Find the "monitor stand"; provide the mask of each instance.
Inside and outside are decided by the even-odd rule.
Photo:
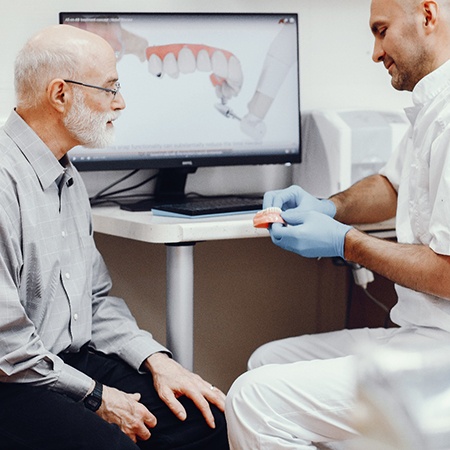
[[[182,201],[185,197],[185,188],[188,175],[196,172],[197,167],[191,167],[189,168],[171,168],[159,169],[156,181],[154,193],[151,197],[135,202],[121,205],[121,209],[132,211],[149,211],[159,205],[180,201]]]

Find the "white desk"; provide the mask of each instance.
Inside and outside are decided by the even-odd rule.
[[[268,230],[254,228],[252,220],[254,214],[241,214],[202,219],[178,219],[154,216],[151,212],[127,212],[114,207],[94,207],[93,212],[94,230],[101,233],[145,242],[166,244],[167,272],[166,329],[167,347],[173,352],[175,359],[188,369],[193,370],[193,318],[194,296],[193,284],[194,274],[193,248],[196,242],[202,241],[260,237],[269,237]]]
[[[166,244],[167,272],[166,328],[167,346],[173,353],[175,358],[186,368],[193,370],[193,318],[194,296],[193,284],[194,274],[193,248],[196,242],[203,241],[263,237],[269,237],[267,229],[257,229],[253,227],[253,214],[241,214],[199,219],[180,219],[154,216],[151,212],[130,212],[121,210],[116,207],[93,207],[94,230],[97,232],[144,242]],[[393,237],[393,220],[378,224],[359,227],[381,237]]]

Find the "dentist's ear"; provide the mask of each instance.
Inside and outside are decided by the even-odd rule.
[[[48,85],[46,93],[49,104],[59,112],[63,112],[69,103],[72,96],[71,92],[64,80],[60,79],[53,79]]]
[[[432,30],[436,26],[439,8],[435,1],[425,1],[421,5],[423,17],[423,24],[425,28]]]

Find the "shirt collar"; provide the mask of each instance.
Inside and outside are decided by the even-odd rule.
[[[16,111],[13,110],[4,126],[4,131],[16,144],[35,172],[43,190],[47,189],[53,183],[64,173],[64,169],[55,156],[28,124],[18,115]]]
[[[412,95],[413,93],[412,99],[415,106],[422,106],[435,98],[444,90],[449,87],[450,83],[450,60],[449,60],[419,81],[413,90]]]

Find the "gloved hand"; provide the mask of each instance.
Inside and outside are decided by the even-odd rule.
[[[286,250],[291,251],[305,257],[311,258],[318,257],[339,257],[344,258],[344,247],[345,237],[347,233],[352,227],[341,223],[337,221],[325,214],[314,211],[305,211],[303,212],[297,212],[297,220],[295,224],[284,225],[279,223],[272,224],[270,231],[272,242],[276,245]]]
[[[313,196],[298,186],[293,185],[288,188],[281,190],[270,191],[265,193],[263,203],[263,209],[270,207],[278,207],[285,211],[293,209],[301,213],[305,211],[316,211],[325,214],[330,217],[334,217],[336,213],[336,206],[332,201],[327,199],[321,200]]]

